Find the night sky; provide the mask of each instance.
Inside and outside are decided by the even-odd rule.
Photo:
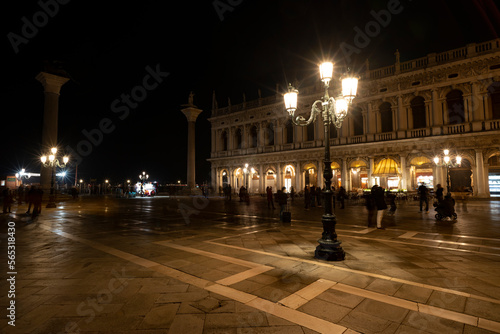
[[[369,59],[371,69],[394,64],[394,52],[399,49],[402,61],[500,37],[500,13],[493,0],[413,1],[408,0],[358,1],[238,0],[198,1],[142,1],[105,3],[101,2],[41,0],[5,3],[2,16],[3,42],[2,91],[1,89],[3,138],[0,156],[0,175],[11,175],[23,167],[32,172],[39,172],[39,165],[44,97],[42,85],[34,79],[47,62],[55,63],[72,78],[60,91],[58,147],[76,149],[79,142],[86,139],[83,132],[97,128],[102,119],[111,119],[113,127],[81,162],[78,168],[78,178],[110,179],[114,183],[136,178],[143,169],[159,182],[186,181],[186,166],[187,122],[180,105],[187,103],[190,91],[194,92],[194,104],[204,111],[197,120],[197,182],[209,181],[210,165],[206,160],[210,154],[210,114],[214,89],[219,107],[227,106],[228,96],[233,104],[241,103],[244,92],[247,100],[257,99],[259,87],[263,97],[274,95],[276,84],[280,84],[280,94],[284,92],[287,82],[297,79],[305,85],[317,79],[317,65],[323,58],[335,61],[340,71],[350,66],[354,72],[364,71],[365,60]],[[162,73],[156,86],[153,79],[148,82],[153,88],[125,113],[121,99],[143,84],[144,76],[155,70]],[[366,26],[371,27],[369,39],[361,40],[358,31],[366,32]],[[28,28],[35,21],[39,23],[35,30]],[[74,178],[74,167],[69,173]]]

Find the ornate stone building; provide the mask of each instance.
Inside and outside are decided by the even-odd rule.
[[[457,154],[463,158],[460,165],[449,168],[451,191],[470,188],[475,196],[484,197],[500,190],[494,183],[500,180],[500,39],[498,39],[440,53],[433,53],[421,58],[401,63],[397,51],[395,64],[387,67],[370,70],[367,61],[365,73],[360,77],[358,94],[341,129],[337,129],[332,125],[330,138],[334,175],[333,184],[336,188],[341,185],[349,191],[370,187],[375,183],[387,188],[415,190],[421,181],[432,187],[440,183],[446,188],[447,168],[434,162],[435,156],[443,156],[443,149],[449,149],[453,163]],[[219,108],[215,100],[210,120],[212,127],[211,172],[214,189],[230,184],[234,190],[246,185],[251,193],[264,193],[267,186],[277,188],[293,186],[298,193],[306,185],[323,185],[322,171],[324,150],[324,131],[322,122],[315,122],[305,128],[292,125],[284,108],[282,94],[234,105]],[[318,79],[318,85],[300,88],[298,113],[309,114],[312,103],[322,96],[321,84]],[[334,97],[335,86],[330,92]]]

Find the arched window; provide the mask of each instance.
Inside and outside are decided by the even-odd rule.
[[[423,97],[418,96],[411,100],[410,104],[412,112],[413,122],[413,128],[416,129],[423,128],[427,127],[426,120],[425,104],[424,99]]]
[[[228,142],[227,133],[226,131],[223,131],[221,135],[222,147],[222,151],[227,151],[227,146]]]
[[[266,145],[274,145],[274,126],[272,122],[269,122],[266,128]]]
[[[492,119],[500,119],[500,82],[494,82],[493,84],[488,87],[489,97],[490,95],[491,103]]]
[[[235,141],[236,149],[241,149],[242,147],[242,132],[241,128],[239,128],[236,130],[235,137]]]
[[[294,142],[294,127],[293,123],[289,120],[286,124],[286,143],[289,144]]]
[[[447,113],[448,111],[448,124],[460,124],[465,122],[465,113],[464,108],[463,93],[459,90],[453,90],[446,95],[446,100],[448,108]]]
[[[307,135],[306,141],[313,141],[315,139],[314,122],[313,122],[308,125],[307,124],[306,131],[306,137]]]
[[[363,119],[362,112],[361,108],[357,107],[353,107],[351,112],[353,123],[353,129],[354,133],[353,134],[354,136],[358,136],[363,135]]]
[[[381,117],[381,131],[382,133],[387,132],[392,132],[393,130],[393,119],[392,115],[391,104],[387,102],[385,102],[381,104],[379,108]]]
[[[257,127],[256,126],[252,126],[250,130],[250,141],[251,147],[257,147],[258,139]]]

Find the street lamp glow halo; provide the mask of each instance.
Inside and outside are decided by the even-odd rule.
[[[289,113],[291,117],[297,108],[298,93],[299,93],[297,89],[296,89],[290,84],[289,83],[288,91],[285,95],[284,93],[284,99],[285,107],[288,113]]]
[[[331,62],[324,62],[319,65],[320,78],[324,83],[328,85],[333,76],[333,70],[334,64]]]

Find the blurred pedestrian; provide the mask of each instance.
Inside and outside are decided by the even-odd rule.
[[[11,206],[13,201],[13,197],[12,192],[9,188],[5,188],[3,191],[3,213],[11,213]]]
[[[310,191],[308,186],[305,186],[304,191],[304,195],[305,209],[308,210],[309,210],[310,200]]]
[[[374,201],[374,194],[371,192],[366,192],[364,195],[365,203],[368,213],[368,227],[376,227],[376,216],[377,208]]]
[[[27,193],[27,198],[26,200],[28,204],[28,209],[26,213],[26,214],[30,214],[30,210],[32,205],[34,205],[34,198],[36,190],[36,188],[35,186],[31,186],[30,190]]]
[[[437,188],[436,193],[435,192],[436,198],[438,203],[442,201],[443,199],[443,194],[444,188],[440,185],[442,184],[437,184]]]
[[[419,200],[420,206],[420,212],[422,212],[423,203],[425,203],[425,210],[427,214],[429,211],[428,191],[428,190],[424,183],[421,183],[421,184],[418,189],[418,191],[420,198],[420,202]]]
[[[39,188],[35,190],[33,198],[33,203],[34,205],[32,215],[32,219],[34,219],[39,215],[41,214],[41,207],[43,195],[43,190]]]
[[[267,187],[266,190],[267,197],[268,209],[272,207],[272,209],[275,209],[273,198],[273,196],[272,187]]]
[[[316,190],[314,185],[313,184],[310,188],[310,194],[309,198],[310,202],[310,207],[316,207],[315,203],[316,197]]]
[[[322,189],[320,187],[316,187],[316,191],[315,196],[316,194],[316,200],[318,207],[321,207],[322,205]]]
[[[341,186],[337,195],[337,198],[340,203],[341,206],[340,209],[344,209],[345,207],[345,202],[346,192],[344,187],[342,186]]]
[[[291,199],[293,203],[295,195],[295,190],[293,186],[291,186]]]
[[[280,219],[282,222],[283,218],[283,213],[285,210],[287,203],[288,196],[286,193],[286,188],[284,187],[280,190],[278,190],[277,195],[277,200],[280,207]]]
[[[377,228],[380,229],[384,229],[382,225],[382,221],[384,212],[387,208],[387,205],[385,201],[384,193],[384,189],[378,185],[374,185],[372,188],[372,193],[374,196],[374,200],[377,211]]]

